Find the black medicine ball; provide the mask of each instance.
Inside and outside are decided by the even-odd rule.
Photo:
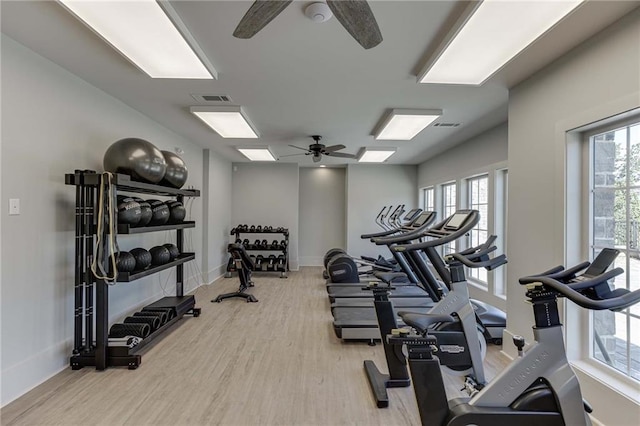
[[[129,251],[134,256],[136,263],[135,270],[141,270],[147,268],[152,262],[152,257],[149,251],[143,248],[135,248]]]
[[[184,206],[181,202],[174,200],[170,200],[165,202],[168,207],[170,212],[169,223],[180,223],[184,221],[186,214],[186,210]]]
[[[152,265],[163,265],[167,263],[171,260],[171,256],[169,251],[166,247],[162,246],[154,246],[149,251],[151,255],[152,259]]]
[[[159,200],[147,200],[150,205],[152,212],[152,218],[149,224],[152,225],[162,225],[166,224],[169,219],[170,215],[169,207],[163,202]]]
[[[147,226],[151,220],[153,215],[152,210],[150,205],[147,201],[140,198],[134,198],[134,200],[140,204],[141,216],[137,226],[142,227]]]
[[[169,250],[170,256],[170,260],[172,261],[176,259],[180,254],[179,250],[178,250],[177,246],[171,243],[167,243],[162,245]]]
[[[121,251],[116,254],[116,268],[118,272],[131,272],[135,270],[136,262],[135,257],[130,253],[126,251]]]
[[[140,220],[141,216],[141,209],[140,205],[134,198],[126,196],[118,196],[117,206],[118,216],[118,222],[120,223],[132,225],[137,225]]]

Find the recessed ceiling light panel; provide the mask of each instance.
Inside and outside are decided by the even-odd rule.
[[[217,74],[171,5],[165,1],[157,2],[153,0],[119,1],[93,0],[58,0],[64,7],[139,68],[153,78],[211,79],[217,78]]]
[[[275,161],[277,160],[274,154],[271,152],[270,147],[267,146],[263,147],[237,147],[238,151],[240,152],[251,161]]]
[[[257,132],[251,124],[242,108],[238,106],[218,107],[191,107],[191,112],[199,118],[206,124],[219,134],[222,138],[244,138],[253,139],[258,138]]]
[[[524,49],[547,31],[585,0],[544,1],[538,0],[507,1],[503,0],[485,0],[480,3],[473,3],[460,23],[452,30],[458,32],[449,35],[430,60],[418,79],[422,83],[480,85]]]
[[[358,156],[358,162],[367,163],[380,163],[384,162],[392,155],[396,152],[397,148],[380,148],[377,147],[373,148],[363,148],[360,152]]]
[[[438,118],[442,114],[442,110],[424,110],[402,109],[394,109],[385,115],[374,133],[375,139],[380,140],[411,140],[426,127]]]

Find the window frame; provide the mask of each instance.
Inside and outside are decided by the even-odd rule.
[[[595,159],[594,146],[591,139],[595,136],[640,124],[640,113],[633,115],[610,120],[603,124],[591,128],[580,133],[580,140],[582,156],[581,160],[582,210],[581,221],[582,235],[585,236],[584,241],[580,248],[583,258],[592,260],[594,251],[606,247],[602,245],[596,245],[594,239],[594,195],[597,190],[594,184],[594,163]],[[580,330],[579,355],[575,357],[581,366],[597,376],[606,375],[614,378],[626,386],[637,389],[640,380],[634,378],[629,374],[618,369],[595,357],[594,352],[594,318],[593,311],[582,310],[577,316],[581,324]],[[631,318],[630,308],[624,309],[627,342],[631,334],[630,326]],[[630,260],[626,255],[625,276],[625,285],[628,289],[630,283]],[[629,186],[629,177],[622,190],[627,192],[640,187],[640,185]],[[626,247],[620,252],[627,252],[629,233],[628,225],[626,226]],[[628,195],[625,202],[627,211],[626,218],[627,225],[629,221],[628,211],[629,207]],[[630,358],[629,350],[627,345],[627,357]],[[610,190],[619,190],[614,186]],[[610,189],[601,189],[602,192]]]

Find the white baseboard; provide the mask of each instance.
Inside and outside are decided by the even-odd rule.
[[[303,267],[306,266],[323,266],[324,260],[323,256],[303,256],[299,257],[299,266]]]
[[[36,353],[9,367],[1,371],[2,379],[1,397],[0,406],[3,407],[31,390],[67,368],[69,368],[69,358],[72,348],[72,340],[67,340],[54,345],[42,351]]]

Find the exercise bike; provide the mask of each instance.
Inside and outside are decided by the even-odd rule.
[[[463,264],[454,258],[447,255],[448,270],[451,280],[449,292],[443,297],[425,314],[401,311],[398,314],[423,335],[428,334],[436,338],[440,363],[448,372],[458,375],[466,375],[465,386],[476,389],[485,385],[483,362],[486,351],[485,338],[482,331],[478,330],[477,314],[470,300]],[[386,408],[389,403],[386,389],[390,387],[406,387],[410,385],[409,373],[407,369],[406,358],[400,347],[391,345],[387,340],[383,339],[388,374],[381,373],[372,360],[364,360],[364,368],[378,408]],[[495,236],[491,236],[484,244],[460,252],[459,256],[464,257],[472,268],[482,268],[493,270],[507,262],[505,254],[489,258],[489,254],[497,249],[492,244],[495,240]],[[388,296],[388,289],[378,287],[374,290],[374,304],[381,335],[386,336],[398,327],[392,304]]]
[[[524,338],[517,336],[513,339],[520,355],[492,381],[470,398],[456,398],[448,401],[443,383],[437,349],[437,339],[430,335],[412,335],[401,332],[387,336],[389,344],[407,347],[412,380],[420,414],[422,425],[453,426],[472,425],[565,426],[592,425],[588,413],[592,411],[588,404],[583,401],[578,381],[566,357],[557,304],[557,297],[565,297],[585,309],[617,311],[631,306],[640,301],[640,289],[632,292],[624,289],[606,290],[608,280],[624,272],[620,267],[601,274],[572,282],[557,279],[565,268],[559,267],[535,276],[520,278],[520,284],[529,286],[525,295],[533,308],[535,323],[533,330],[535,342],[523,353]],[[468,260],[454,253],[453,256],[462,263],[467,265]],[[594,291],[599,288],[599,295]]]

